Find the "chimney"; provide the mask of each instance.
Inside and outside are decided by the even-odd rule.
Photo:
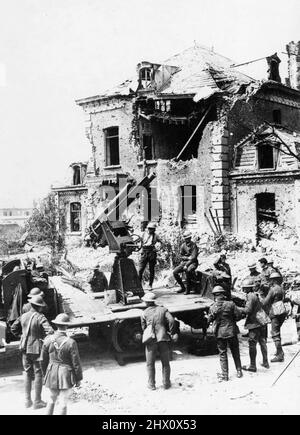
[[[288,75],[289,73],[288,83],[290,87],[296,89],[300,91],[300,40],[296,43],[292,40],[286,47],[289,59],[288,60]]]

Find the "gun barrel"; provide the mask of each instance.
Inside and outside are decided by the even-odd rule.
[[[140,193],[142,188],[147,188],[156,176],[155,172],[151,172],[149,175],[144,177],[140,182],[135,185],[131,182],[127,183],[123,189],[111,200],[107,206],[99,215],[90,226],[92,233],[97,233],[102,221],[112,220],[116,220],[117,210],[125,211],[129,206],[132,203],[136,200]],[[114,217],[114,219],[110,218]]]

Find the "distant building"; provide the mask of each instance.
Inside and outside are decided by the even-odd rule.
[[[20,208],[13,207],[9,208],[0,208],[0,237],[4,235],[6,236],[16,234],[17,231],[24,226],[26,222],[32,214],[32,208]]]

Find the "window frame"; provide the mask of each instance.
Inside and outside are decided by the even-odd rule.
[[[105,167],[116,166],[120,166],[120,141],[119,139],[120,135],[119,126],[110,126],[112,127],[108,127],[103,130],[104,134],[105,155]],[[108,154],[108,146],[111,147],[110,142],[111,139],[115,139],[116,137],[118,140],[118,162],[112,162],[111,159],[111,149],[110,149]],[[115,134],[109,134],[109,130],[113,130],[111,129],[117,129],[117,135]]]
[[[82,231],[82,206],[80,202],[76,201],[70,203],[70,232],[73,233],[78,233]],[[75,229],[74,226],[76,217],[73,218],[73,217],[76,212],[78,214],[77,219],[79,216],[79,225],[78,229]],[[72,207],[75,205],[80,205],[79,210],[72,210]]]
[[[272,171],[276,170],[277,164],[277,155],[278,151],[273,147],[267,143],[263,143],[256,146],[257,160],[257,169],[260,171]],[[261,168],[260,165],[260,149],[265,146],[267,146],[271,148],[273,153],[273,166],[271,167],[265,168]]]

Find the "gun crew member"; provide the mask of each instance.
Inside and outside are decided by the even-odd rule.
[[[57,399],[59,399],[60,405],[60,410],[58,414],[63,415],[67,415],[67,404],[74,385],[79,386],[82,379],[82,370],[78,348],[76,342],[66,334],[66,330],[70,322],[69,316],[65,313],[61,313],[52,321],[58,328],[56,332],[51,336],[46,337],[41,354],[41,364],[44,377],[45,386],[50,390],[50,399],[47,404],[46,415],[52,415]]]
[[[242,315],[238,308],[232,301],[227,301],[226,292],[221,286],[215,286],[212,292],[214,296],[215,302],[210,308],[207,320],[208,320],[208,324],[214,322],[213,325],[214,333],[217,339],[217,345],[219,352],[220,358],[221,372],[218,376],[220,381],[229,381],[228,373],[229,373],[228,365],[227,346],[230,348],[237,372],[237,377],[239,378],[243,377],[240,355],[238,336],[239,330],[236,322],[241,319]]]
[[[43,308],[46,306],[41,296],[35,294],[30,300],[31,310],[25,313],[13,323],[11,330],[14,335],[18,336],[21,329],[22,335],[20,343],[20,347],[22,354],[22,360],[24,371],[25,395],[25,407],[28,408],[33,404],[33,408],[37,409],[45,407],[46,403],[42,401],[41,397],[42,387],[42,373],[40,363],[40,355],[42,344],[42,339],[46,336],[54,332],[46,318],[42,313]],[[34,380],[35,398],[34,403],[32,403],[31,396],[31,389]]]
[[[193,275],[198,265],[198,248],[196,244],[192,240],[192,233],[186,230],[183,234],[184,242],[181,246],[180,251],[181,262],[173,271],[173,275],[175,279],[182,289],[177,292],[180,293],[189,294],[191,290],[191,284]],[[184,271],[186,275],[186,288],[180,275]]]
[[[151,291],[153,283],[155,276],[155,267],[157,260],[157,250],[160,246],[160,240],[156,233],[156,223],[150,222],[147,226],[147,228],[143,235],[142,240],[142,249],[140,261],[139,266],[139,271],[138,273],[140,281],[142,281],[143,273],[148,263],[149,265],[149,270],[150,274],[149,279],[149,287]]]

